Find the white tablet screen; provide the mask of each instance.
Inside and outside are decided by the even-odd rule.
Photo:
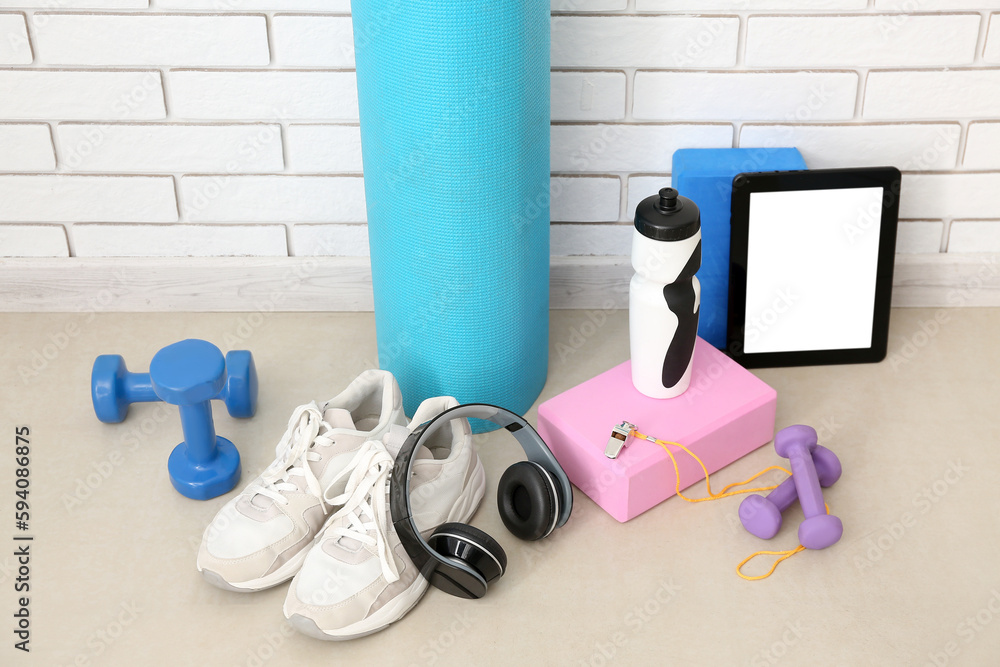
[[[859,188],[751,193],[748,227],[747,285],[744,347],[745,353],[758,353],[871,348],[883,191],[881,187]]]

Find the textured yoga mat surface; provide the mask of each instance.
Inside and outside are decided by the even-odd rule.
[[[547,371],[549,235],[549,0],[471,2],[454,0],[352,0],[365,183],[380,366],[396,374],[409,415],[424,398],[448,393],[463,402],[491,402],[523,414],[544,386]]]

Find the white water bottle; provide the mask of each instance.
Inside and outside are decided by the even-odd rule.
[[[690,384],[693,351],[697,334],[700,299],[700,284],[695,275],[701,264],[701,230],[699,209],[690,199],[680,196],[674,188],[662,188],[658,194],[644,199],[636,208],[631,259],[635,273],[630,284],[629,315],[632,380],[637,390],[651,398],[671,398],[682,394]]]

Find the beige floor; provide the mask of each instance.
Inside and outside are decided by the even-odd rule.
[[[508,574],[480,602],[464,601],[432,590],[405,619],[382,633],[344,644],[323,643],[294,633],[282,621],[284,586],[251,596],[224,592],[203,582],[193,566],[201,532],[225,499],[191,502],[171,489],[166,472],[166,456],[181,437],[176,409],[137,404],[122,425],[103,425],[94,418],[89,395],[89,370],[97,353],[122,353],[133,369],[144,370],[158,347],[185,337],[203,337],[227,349],[246,345],[254,354],[260,375],[260,409],[255,419],[238,422],[216,407],[217,429],[240,447],[247,479],[269,462],[291,409],[304,401],[331,397],[376,357],[371,314],[142,314],[4,315],[0,419],[7,442],[0,463],[0,555],[0,606],[8,629],[16,602],[14,548],[14,428],[25,424],[31,429],[31,655],[15,651],[12,631],[4,628],[0,664],[62,665],[527,664],[817,665],[996,664],[1000,653],[1000,401],[998,395],[1000,310],[964,310],[894,310],[889,361],[874,365],[761,370],[758,375],[778,390],[778,426],[811,423],[843,461],[844,477],[825,497],[845,525],[844,539],[830,550],[803,553],[782,564],[770,579],[752,584],[736,577],[734,565],[764,544],[743,531],[736,517],[739,498],[692,506],[673,498],[627,524],[619,524],[578,491],[572,520],[546,542],[521,544],[503,531],[493,503],[485,501],[475,523],[500,539],[510,558]],[[553,352],[543,400],[627,358],[627,318],[613,319],[566,359]],[[494,433],[481,448],[491,485],[519,453],[512,439]],[[768,445],[713,476],[719,486],[780,461]],[[566,310],[552,313],[551,344],[567,342],[586,314]],[[774,547],[793,547],[800,513],[793,510]]]

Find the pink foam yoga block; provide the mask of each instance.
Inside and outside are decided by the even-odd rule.
[[[538,431],[565,470],[571,481],[613,517],[624,523],[675,494],[675,474],[668,456],[658,444],[632,438],[616,459],[608,459],[604,452],[613,428],[624,420],[635,424],[639,432],[664,440],[680,442],[700,457],[711,474],[770,441],[774,434],[777,392],[699,337],[696,342],[690,389],[679,397],[670,399],[655,399],[644,396],[632,386],[630,362],[625,362],[539,405]],[[678,463],[682,490],[705,478],[697,463],[681,449],[671,446]],[[705,496],[703,481],[694,497]],[[738,480],[721,480],[717,488]]]

